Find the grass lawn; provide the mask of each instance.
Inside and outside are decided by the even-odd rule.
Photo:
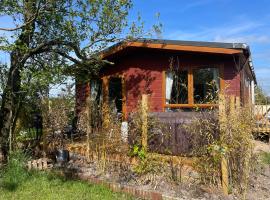
[[[23,180],[14,181],[2,181],[0,187],[0,200],[8,200],[12,199],[17,200],[29,200],[33,199],[44,200],[84,200],[96,199],[100,200],[119,199],[132,199],[124,194],[111,192],[108,188],[101,186],[90,184],[83,181],[75,180],[68,180],[63,178],[56,175],[50,174],[43,172],[31,172],[24,176]]]
[[[90,184],[84,181],[67,179],[63,177],[51,172],[31,171],[30,172],[25,169],[25,164],[26,158],[24,154],[20,153],[11,154],[8,164],[1,168],[0,169],[0,200],[109,200],[113,199],[117,200],[126,199],[133,199],[125,194],[112,192],[111,190],[103,186],[98,185]]]

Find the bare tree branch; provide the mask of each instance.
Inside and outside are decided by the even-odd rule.
[[[61,45],[66,46],[70,48],[74,51],[76,56],[80,59],[83,60],[87,60],[87,58],[84,54],[83,56],[82,53],[79,47],[75,44],[71,42],[64,41],[58,40],[53,40],[48,42],[42,43],[38,46],[34,48],[29,50],[24,56],[21,60],[21,62],[25,62],[28,58],[36,54],[45,53],[43,52],[50,51],[54,51],[53,47],[56,46]]]
[[[61,51],[53,51],[56,53],[62,56],[63,57],[67,58],[68,59],[74,63],[77,64],[81,64],[81,62],[80,61],[76,59],[71,56],[70,56],[67,54]]]

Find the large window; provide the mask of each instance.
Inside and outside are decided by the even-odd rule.
[[[216,103],[216,100],[218,96],[219,84],[219,70],[216,68],[205,68],[201,69],[197,69],[193,70],[193,76],[194,96],[194,102],[195,104],[199,104]]]
[[[199,68],[190,68],[186,70],[172,71],[166,71],[166,90],[165,94],[166,98],[166,107],[191,107],[196,105],[200,106],[201,105],[210,105],[215,104],[218,96],[218,92],[220,88],[220,72],[219,68],[211,67],[203,67]]]

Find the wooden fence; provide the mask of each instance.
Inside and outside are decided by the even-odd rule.
[[[194,119],[198,120],[203,118],[212,119],[213,123],[218,123],[217,119],[217,115],[215,115],[215,112],[198,112],[194,111],[186,112],[159,112],[151,113],[151,116],[158,119],[161,125],[158,129],[156,128],[150,133],[151,137],[148,137],[148,147],[149,151],[162,154],[168,154],[182,156],[189,156],[193,155],[193,146],[194,139],[187,129],[187,127],[191,124]],[[218,128],[216,131],[218,132]],[[203,141],[200,142],[203,143]]]
[[[226,99],[224,95],[220,95],[219,100],[218,115],[215,115],[215,112],[175,112],[152,113],[160,120],[160,122],[166,125],[169,130],[168,133],[170,133],[169,137],[166,138],[161,134],[165,131],[160,131],[160,134],[157,134],[156,139],[156,143],[153,145],[148,139],[148,142],[143,141],[142,143],[144,148],[149,150],[155,151],[159,153],[166,154],[166,151],[173,155],[177,155],[190,154],[192,151],[192,135],[188,133],[188,132],[184,126],[185,125],[192,123],[193,119],[207,118],[212,120],[216,124],[217,130],[213,131],[220,135],[219,129],[226,125],[226,123],[229,123],[226,117],[228,113],[232,114],[237,111],[240,107],[240,97],[232,96]],[[221,178],[221,182],[224,194],[228,195],[229,189],[229,184],[228,161],[225,153],[221,160],[220,166]],[[142,139],[148,138],[147,133],[148,135],[147,129],[146,131],[147,124],[143,124],[142,129]],[[147,101],[147,97],[145,95],[142,100],[145,112],[148,110],[147,103],[144,102]],[[143,114],[143,121],[148,121],[147,116]],[[202,145],[204,143],[202,140]]]
[[[185,125],[191,124],[194,118],[198,119],[203,118],[211,118],[216,125],[217,130],[215,130],[219,135],[219,128],[226,123],[230,123],[226,119],[226,113],[229,109],[229,112],[235,112],[240,106],[240,101],[239,97],[232,96],[225,100],[225,96],[221,95],[220,96],[219,106],[217,112],[198,112],[194,111],[182,112],[165,112],[151,113],[150,117],[151,116],[158,118],[161,123],[164,124],[163,130],[156,129],[154,135],[150,135],[148,127],[149,120],[148,115],[149,110],[147,101],[148,101],[147,95],[143,95],[142,100],[143,111],[142,116],[142,138],[141,144],[147,151],[154,152],[161,154],[161,157],[172,157],[164,154],[174,155],[173,156],[191,155],[192,149],[193,148],[191,134],[188,133]],[[222,186],[225,194],[228,194],[229,186],[229,182],[228,163],[225,154],[221,161],[220,166],[222,182]],[[86,144],[82,149],[84,153],[89,155],[89,151],[90,150],[86,151],[88,148]],[[169,133],[169,136],[163,133]]]

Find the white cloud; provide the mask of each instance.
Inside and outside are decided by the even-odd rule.
[[[247,22],[242,22],[230,25],[226,25],[214,27],[207,27],[201,28],[198,30],[187,31],[179,30],[173,31],[170,33],[166,35],[168,39],[183,40],[211,41],[220,42],[231,42],[254,43],[270,43],[270,38],[269,34],[261,35],[255,32],[257,29],[265,27],[263,26],[265,25],[260,22],[250,21],[245,21]]]
[[[208,6],[210,4],[219,4],[224,2],[228,2],[232,0],[191,0],[189,1],[185,1],[185,3],[182,3],[181,7],[179,8],[178,12],[184,12],[189,10],[192,9],[199,7]]]
[[[195,1],[191,1],[191,2],[187,4],[182,7],[181,7],[180,11],[184,12],[184,11],[197,7],[203,6],[208,4],[214,1],[215,0],[199,0]]]

